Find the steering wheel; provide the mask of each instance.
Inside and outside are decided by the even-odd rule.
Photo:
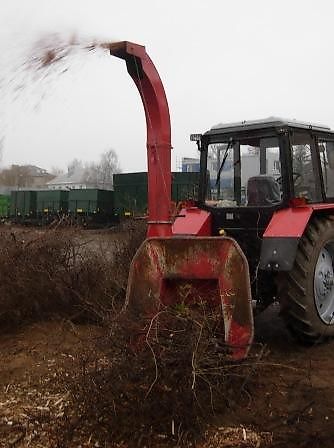
[[[300,183],[301,180],[301,176],[302,177],[300,173],[296,172],[291,173],[293,174],[293,183],[296,185],[298,179]]]
[[[296,186],[297,182],[298,178],[300,182],[301,178],[301,174],[297,172],[293,172],[292,175],[293,173],[293,182],[296,187],[297,185]],[[282,176],[279,176],[276,180],[276,181],[281,187],[282,183]]]

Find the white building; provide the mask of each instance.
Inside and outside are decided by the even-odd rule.
[[[112,182],[104,181],[106,182],[100,182],[96,180],[91,178],[87,174],[87,170],[79,168],[73,172],[59,175],[49,182],[47,184],[48,189],[55,190],[61,190],[84,189],[97,189],[112,190],[113,186]]]

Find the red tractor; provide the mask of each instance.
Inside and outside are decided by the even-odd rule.
[[[126,61],[128,71],[138,88],[145,110],[147,126],[148,185],[149,210],[147,239],[139,249],[132,262],[127,293],[127,302],[138,316],[152,316],[165,306],[181,303],[193,304],[201,300],[221,311],[226,343],[232,359],[241,359],[247,355],[253,339],[253,301],[259,311],[276,301],[280,301],[282,313],[291,332],[300,339],[309,342],[317,342],[334,335],[334,272],[333,268],[334,246],[334,132],[327,127],[275,118],[256,121],[217,125],[204,134],[193,134],[190,139],[197,142],[201,169],[198,201],[184,208],[174,217],[171,212],[171,143],[168,105],[160,78],[144,47],[128,42],[110,44],[110,53]]]

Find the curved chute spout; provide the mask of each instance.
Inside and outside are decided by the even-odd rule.
[[[146,52],[145,47],[128,41],[109,44],[110,54],[125,60],[128,72],[138,88],[145,111],[147,131],[148,191],[148,236],[170,236],[172,232],[171,227],[172,223],[170,210],[171,206],[171,135],[169,109],[163,85],[159,75],[153,63]]]

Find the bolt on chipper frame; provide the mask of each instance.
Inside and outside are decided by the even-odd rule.
[[[171,132],[168,106],[163,86],[158,73],[143,46],[126,41],[108,45],[111,54],[125,60],[128,72],[134,81],[142,98],[147,124],[148,196],[148,236],[136,254],[131,264],[127,293],[127,304],[138,317],[152,317],[163,307],[184,301],[190,306],[200,301],[220,311],[225,338],[231,359],[241,359],[246,357],[253,339],[253,311],[252,302],[256,302],[256,309],[261,310],[278,299],[289,329],[301,339],[312,342],[334,335],[334,220],[334,132],[323,126],[272,117],[264,120],[217,125],[204,134],[193,134],[190,139],[196,141],[200,155],[200,180],[198,201],[183,207],[175,217],[171,213]],[[186,297],[180,293],[187,287]]]

